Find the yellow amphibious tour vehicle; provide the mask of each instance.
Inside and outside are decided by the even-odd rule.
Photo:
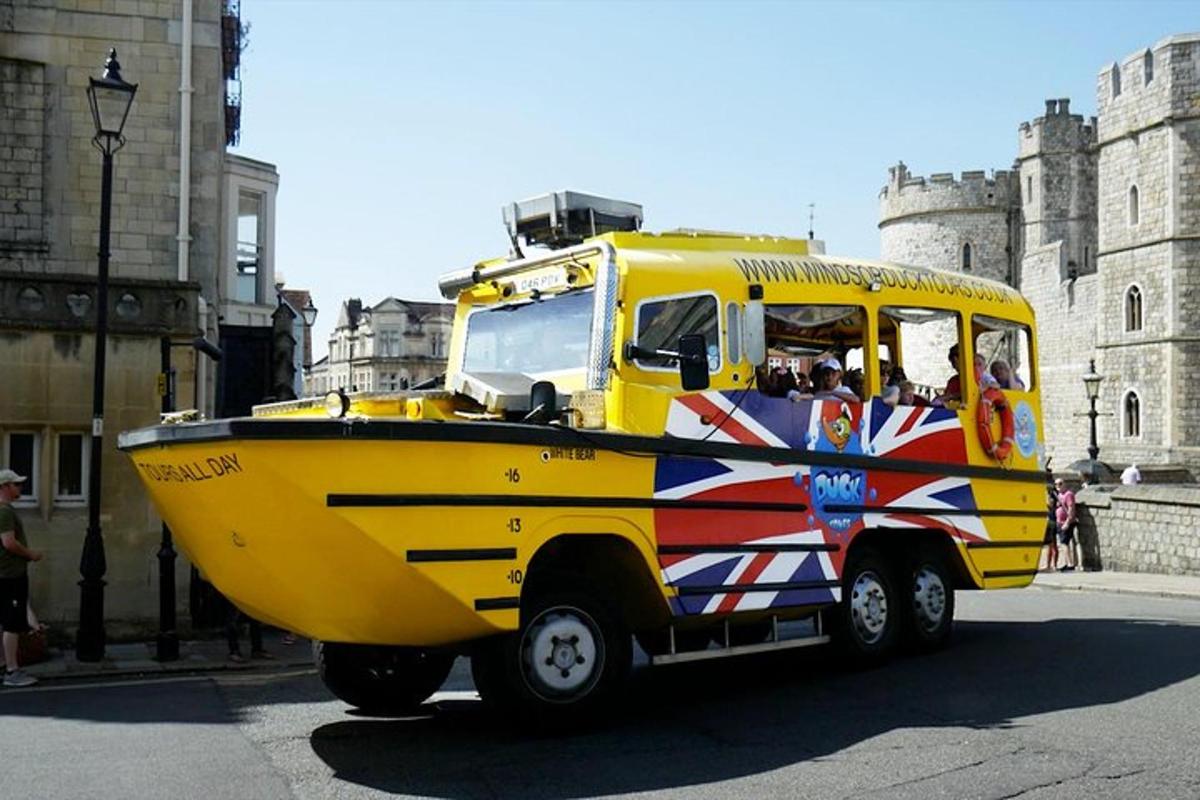
[[[852,659],[880,661],[900,647],[937,648],[951,632],[955,590],[1026,586],[1035,575],[1046,510],[1033,312],[1020,294],[1005,285],[964,274],[823,256],[811,240],[699,231],[642,232],[640,206],[562,191],[504,208],[514,254],[444,276],[439,287],[458,304],[447,371],[441,386],[389,393],[353,393],[257,407],[249,418],[167,424],[124,433],[120,441],[180,544],[219,589],[252,616],[313,638],[321,674],[333,693],[357,707],[392,710],[416,705],[440,687],[456,655],[468,655],[483,699],[566,717],[594,707],[618,686],[630,667],[634,637],[658,664],[834,641]],[[1012,368],[1003,386],[988,374],[997,362]],[[926,387],[889,388],[906,371]],[[812,370],[820,382],[810,390],[799,373]]]

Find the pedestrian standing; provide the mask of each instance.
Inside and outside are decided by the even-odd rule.
[[[1043,544],[1046,550],[1045,559],[1045,570],[1052,571],[1057,568],[1058,554],[1058,536],[1057,513],[1058,498],[1054,482],[1047,482],[1047,518]]]
[[[234,603],[226,599],[228,605],[226,621],[226,633],[229,652],[229,661],[236,663],[245,663],[247,658],[242,654],[239,643],[241,623],[244,617],[248,624],[251,653],[251,658],[269,660],[275,657],[264,649],[261,623],[248,615],[244,615]]]
[[[2,642],[6,669],[2,685],[8,687],[21,687],[35,684],[37,679],[19,670],[18,654],[20,634],[31,630],[29,622],[27,564],[42,560],[42,553],[29,549],[21,521],[12,504],[20,497],[22,485],[27,479],[8,468],[0,471],[0,625],[3,629]]]
[[[1056,518],[1058,529],[1058,542],[1063,551],[1065,563],[1059,571],[1074,571],[1076,564],[1074,550],[1077,521],[1077,507],[1074,493],[1067,487],[1061,478],[1055,481],[1055,487],[1057,494],[1057,501]]]
[[[1136,485],[1141,483],[1142,479],[1140,471],[1135,463],[1131,463],[1122,473],[1120,477],[1121,483],[1125,485]]]

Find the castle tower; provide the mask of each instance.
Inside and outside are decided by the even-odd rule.
[[[1200,33],[1171,36],[1102,69],[1098,77],[1099,219],[1097,264],[1100,277],[1098,303],[1098,368],[1107,378],[1102,387],[1100,406],[1113,415],[1101,418],[1101,457],[1108,460],[1171,462],[1200,466],[1200,294],[1200,123],[1196,103],[1200,93]]]
[[[990,179],[981,171],[965,171],[957,181],[951,173],[936,173],[927,178],[911,176],[903,162],[889,169],[889,182],[880,192],[880,213],[881,257],[887,261],[965,272],[1012,284],[1017,247],[1019,192],[1016,173],[996,169]],[[935,386],[944,385],[946,353],[954,337],[947,328],[935,332],[922,325],[920,340],[906,334],[905,370],[912,381]]]
[[[1085,121],[1081,115],[1069,114],[1069,99],[1047,99],[1045,115],[1018,126],[1018,159],[1023,240],[1018,287],[1034,307],[1038,323],[1038,358],[1042,414],[1048,453],[1056,467],[1064,467],[1085,456],[1089,439],[1088,420],[1077,413],[1087,408],[1081,380],[1095,354],[1097,277],[1096,272],[1096,120]]]

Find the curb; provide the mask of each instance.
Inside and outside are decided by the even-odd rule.
[[[1034,580],[1033,588],[1057,591],[1095,592],[1156,597],[1200,601],[1200,592],[1191,592],[1183,590],[1159,589],[1145,589],[1116,586],[1103,586],[1075,583],[1067,584],[1045,583],[1038,583]]]
[[[246,664],[238,664],[203,660],[190,661],[182,659],[178,661],[138,665],[102,664],[92,668],[56,669],[55,660],[32,665],[24,669],[27,673],[38,679],[39,684],[51,684],[100,679],[156,678],[165,678],[189,675],[218,673],[235,674],[257,674],[278,672],[300,668],[316,669],[311,659],[278,659]]]

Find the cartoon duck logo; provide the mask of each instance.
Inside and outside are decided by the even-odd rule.
[[[821,422],[826,436],[839,453],[844,450],[852,435],[853,424],[849,409],[846,404],[842,404],[840,412],[834,420],[822,419]]]

